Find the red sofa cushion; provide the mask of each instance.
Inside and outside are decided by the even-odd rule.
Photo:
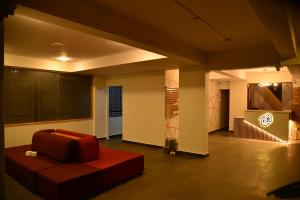
[[[96,160],[88,162],[86,164],[97,168],[100,170],[99,181],[100,179],[99,185],[102,189],[106,189],[129,178],[134,177],[143,173],[144,169],[144,155],[118,150],[113,150],[109,148],[101,147],[100,150],[100,158]]]
[[[69,135],[81,138],[77,140],[78,144],[78,151],[77,149],[78,155],[78,161],[81,162],[86,162],[98,159],[99,157],[99,144],[98,140],[95,136],[79,133],[68,131],[60,129],[57,129],[56,132],[57,133]]]
[[[10,154],[20,152],[24,152],[30,150],[31,150],[31,145],[23,145],[19,146],[11,147],[5,149],[5,154]]]
[[[72,162],[76,160],[77,151],[77,147],[78,145],[76,140],[69,138],[56,135],[46,132],[42,131],[38,131],[33,135],[32,142],[32,150],[36,151],[39,153],[37,154],[42,154],[48,157],[61,162]]]
[[[26,146],[26,149],[24,145],[19,148],[15,147],[6,149],[5,162],[5,166],[7,174],[8,174],[14,178],[21,183],[32,192],[36,192],[36,171],[46,169],[62,164],[39,154],[37,157],[31,157],[25,156],[25,151],[30,150],[31,150],[30,144]],[[21,149],[22,147],[22,151],[16,151],[17,149]]]

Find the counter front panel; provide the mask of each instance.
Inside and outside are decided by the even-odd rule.
[[[277,137],[281,139],[281,140],[288,141],[289,137],[289,129],[290,111],[278,111],[258,110],[246,110],[245,113],[245,119],[250,123]]]

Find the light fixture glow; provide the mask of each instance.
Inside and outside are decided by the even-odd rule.
[[[272,83],[266,82],[261,82],[257,85],[260,87],[267,87],[272,85]]]
[[[60,57],[56,57],[56,59],[63,62],[67,62],[67,61],[71,60],[71,58],[67,56],[58,56]]]

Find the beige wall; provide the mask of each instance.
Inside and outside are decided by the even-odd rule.
[[[178,139],[179,145],[179,150],[182,151],[200,154],[208,154],[208,129],[207,125],[208,111],[207,105],[208,99],[208,92],[205,87],[206,82],[208,86],[208,82],[205,77],[205,72],[197,69],[198,70],[180,70],[180,99],[179,103],[180,107],[179,124],[179,135]],[[207,79],[208,81],[208,74]]]
[[[64,122],[42,123],[5,127],[5,133],[6,147],[21,145],[26,144],[30,144],[33,133],[38,130],[52,128],[58,129],[58,128],[82,132],[93,134],[100,138],[106,137],[108,126],[107,117],[106,87],[109,85],[119,85],[123,86],[123,139],[131,141],[162,146],[164,145],[164,93],[164,81],[165,83],[164,71],[161,72],[141,73],[115,77],[111,77],[106,80],[100,77],[95,78],[93,91],[94,99],[94,106],[93,119],[85,120],[80,120]]]
[[[164,107],[164,95],[165,75],[163,71],[158,72],[140,73],[107,78],[106,86],[122,86],[123,96],[123,136],[123,140],[155,145],[162,146],[164,145]]]
[[[209,82],[209,108],[208,106],[209,111],[208,130],[208,132],[211,132],[219,129],[224,127],[224,126],[221,122],[221,115],[220,110],[221,106],[220,101],[221,103],[221,89],[229,89],[229,82],[225,81],[221,81],[211,80]]]
[[[231,130],[232,132],[234,125],[234,118],[237,117],[244,116],[244,112],[247,108],[247,81],[234,81],[230,82],[230,98],[229,117],[229,130]]]
[[[279,72],[274,72],[256,73],[248,73],[247,76],[247,82],[250,83],[258,83],[263,81],[275,83],[273,82],[292,82],[292,78],[291,74],[287,71],[285,72],[281,71]]]
[[[107,127],[107,103],[106,98],[107,100],[106,93],[106,83],[104,78],[99,77],[95,77],[94,80],[93,94],[94,98],[94,109],[93,114],[94,116],[93,127],[95,135],[99,138],[103,138],[106,137]]]
[[[46,129],[65,129],[67,130],[80,132],[84,133],[93,134],[93,121],[92,119],[88,119],[86,120],[79,120],[60,122],[46,123],[42,123],[23,125],[10,126],[6,126],[4,131],[5,133],[5,147],[17,146],[20,145],[31,144],[32,137],[33,133],[39,130]]]
[[[33,133],[39,130],[52,128],[55,129],[65,129],[73,131],[81,132],[90,134],[95,135],[99,138],[106,137],[106,130],[107,126],[106,115],[106,87],[104,79],[99,77],[94,79],[93,92],[94,101],[93,108],[94,106],[93,114],[93,118],[86,120],[62,121],[60,122],[40,123],[24,125],[9,126],[5,127],[5,146],[8,147],[27,144],[31,143]]]

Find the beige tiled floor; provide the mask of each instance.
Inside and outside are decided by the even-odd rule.
[[[193,156],[183,155],[172,156],[164,154],[161,149],[154,148],[140,145],[123,143],[118,139],[113,139],[109,141],[101,141],[101,145],[108,146],[117,149],[122,149],[145,154],[145,171],[143,175],[121,184],[93,198],[93,200],[116,199],[116,200],[133,199],[165,200],[173,199],[188,200],[192,199],[211,200],[236,200],[277,199],[274,197],[267,197],[266,193],[271,190],[289,183],[300,180],[300,143],[296,143],[285,145],[272,142],[261,141],[229,137],[225,136],[227,132],[221,132],[209,136],[209,146],[210,156],[206,158],[198,158]],[[7,199],[39,199],[39,197],[33,195],[16,182],[11,178],[7,176]]]

